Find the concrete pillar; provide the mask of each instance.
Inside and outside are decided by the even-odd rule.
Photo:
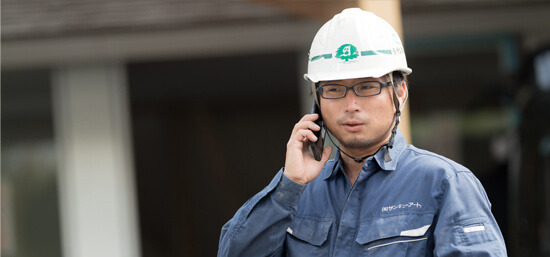
[[[56,144],[59,148],[59,176],[63,256],[72,257],[131,257],[140,256],[139,237],[137,222],[136,194],[131,156],[128,105],[124,67],[120,65],[93,65],[64,67],[54,70],[53,82],[54,90],[54,100],[55,136]]]

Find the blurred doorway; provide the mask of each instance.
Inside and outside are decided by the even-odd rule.
[[[299,97],[300,76],[297,65],[298,53],[284,52],[241,56],[234,56],[206,59],[133,63],[128,66],[134,153],[138,193],[142,251],[143,257],[176,256],[215,256],[221,228],[245,201],[266,186],[275,174],[284,164],[285,147],[291,129],[300,116]]]

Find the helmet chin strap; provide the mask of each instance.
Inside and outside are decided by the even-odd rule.
[[[389,149],[393,148],[394,141],[398,126],[400,122],[401,112],[404,105],[408,97],[408,92],[404,92],[406,93],[405,101],[401,105],[397,96],[397,87],[394,82],[393,79],[393,75],[391,72],[389,75],[392,82],[393,88],[394,89],[392,93],[393,100],[396,110],[394,118],[395,122],[394,126],[392,130],[390,138],[387,144],[386,151],[384,157],[385,162],[390,162],[392,159],[389,153]]]

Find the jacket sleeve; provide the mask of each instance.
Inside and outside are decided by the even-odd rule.
[[[484,190],[478,179],[469,170],[457,173],[443,182],[442,187],[442,196],[440,213],[436,220],[436,227],[434,231],[434,237],[435,243],[434,256],[507,256],[504,240],[497,223],[492,214],[490,208],[490,203]]]
[[[291,214],[296,210],[296,206],[305,186],[292,181],[283,174],[281,169],[268,186],[245,203],[236,213],[233,218],[222,227],[218,251],[218,257],[227,256],[282,256],[284,240],[286,235],[286,231],[291,221]]]

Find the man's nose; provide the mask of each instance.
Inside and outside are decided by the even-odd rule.
[[[359,111],[360,108],[358,104],[359,97],[358,97],[353,89],[349,89],[344,99],[346,103],[346,107],[345,111],[348,112],[354,112]]]

